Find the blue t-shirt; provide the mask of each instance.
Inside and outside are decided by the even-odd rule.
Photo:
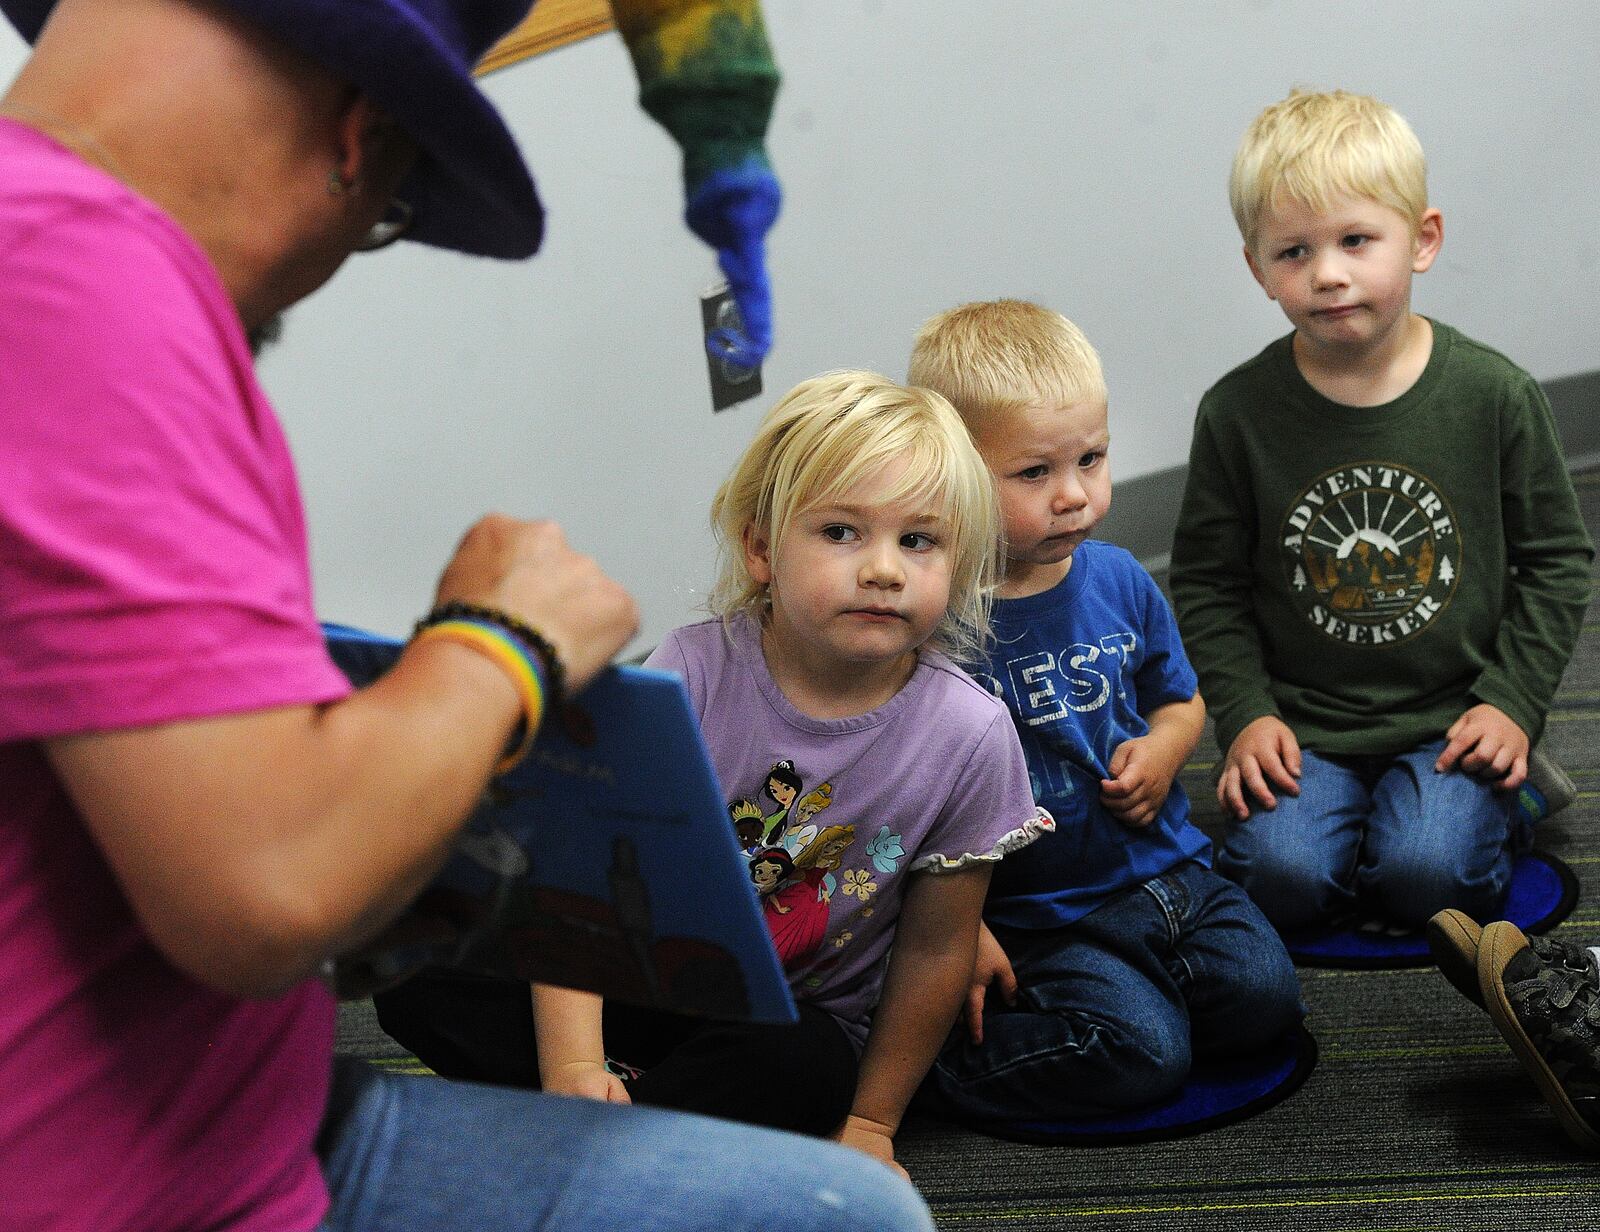
[[[1077,548],[1069,574],[1059,585],[1037,595],[994,603],[995,640],[986,660],[972,673],[1007,704],[1021,739],[1036,801],[1054,816],[1057,829],[999,863],[993,875],[985,917],[1018,928],[1049,928],[1071,923],[1125,890],[1149,880],[1190,859],[1210,864],[1210,841],[1190,822],[1187,796],[1176,781],[1157,818],[1141,830],[1119,823],[1098,800],[1113,752],[1120,744],[1149,732],[1145,715],[1162,706],[1194,697],[1198,681],[1183,651],[1171,610],[1150,575],[1123,549],[1091,539]]]

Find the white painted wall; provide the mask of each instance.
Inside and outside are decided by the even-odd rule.
[[[1286,327],[1247,275],[1225,201],[1226,168],[1250,116],[1295,84],[1363,90],[1388,100],[1410,118],[1431,158],[1433,196],[1447,219],[1444,257],[1418,284],[1416,306],[1500,347],[1543,379],[1600,368],[1599,87],[1600,7],[1591,0],[1211,0],[1028,0],[981,6],[966,0],[767,0],[767,17],[786,79],[769,143],[789,200],[772,242],[779,344],[765,374],[769,396],[713,418],[706,393],[696,294],[714,275],[713,257],[680,226],[676,150],[634,104],[631,68],[614,35],[579,44],[495,75],[486,84],[522,140],[550,211],[546,249],[533,263],[509,267],[405,246],[352,262],[330,286],[291,314],[285,341],[262,366],[297,451],[310,517],[321,612],[396,633],[428,605],[434,577],[466,524],[487,508],[555,517],[641,598],[645,645],[693,614],[713,568],[704,517],[711,494],[776,393],[821,369],[860,364],[902,376],[910,337],[929,314],[963,300],[1008,295],[1038,298],[1076,318],[1103,352],[1112,389],[1115,473],[1126,479],[1184,462],[1195,401],[1210,382]],[[0,78],[22,62],[20,42],[0,34]]]

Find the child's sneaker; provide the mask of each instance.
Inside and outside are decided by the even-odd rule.
[[[1484,928],[1478,944],[1478,976],[1483,1001],[1498,1030],[1538,1086],[1568,1136],[1588,1150],[1600,1152],[1600,980],[1591,961],[1583,973],[1542,959],[1515,925],[1500,920]]]
[[[1482,1007],[1483,1003],[1477,975],[1478,951],[1482,928],[1472,917],[1456,909],[1448,909],[1437,913],[1428,920],[1424,930],[1430,951],[1439,970],[1457,991]]]
[[[1478,975],[1478,959],[1483,929],[1473,918],[1458,910],[1449,909],[1436,914],[1425,924],[1425,933],[1432,956],[1439,970],[1460,993],[1482,1007],[1484,1003]],[[1533,935],[1524,938],[1524,942],[1543,963],[1566,970],[1581,980],[1600,983],[1600,968],[1590,950],[1552,937]]]
[[[1515,811],[1526,824],[1530,826],[1559,811],[1574,802],[1577,796],[1577,790],[1569,775],[1537,745],[1530,753],[1527,778],[1516,794]]]

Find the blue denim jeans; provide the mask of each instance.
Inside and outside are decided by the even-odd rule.
[[[337,1061],[333,1089],[318,1148],[332,1197],[324,1232],[693,1232],[882,1232],[932,1232],[932,1219],[912,1187],[865,1154],[827,1142],[672,1112],[564,1098],[534,1092],[382,1072],[356,1060]]]
[[[1007,1007],[991,989],[984,1016],[984,1043],[974,1046],[959,1023],[929,1076],[928,1092],[959,1115],[981,1120],[1092,1115],[1144,1106],[1169,1097],[1187,1080],[1193,1057],[1239,1055],[1267,1046],[1299,1022],[1305,1013],[1293,964],[1277,934],[1240,888],[1192,861],[1120,894],[1078,921],[1057,930],[1023,930],[991,926],[1011,962],[1020,986],[1015,1006]]]
[[[1439,910],[1457,908],[1480,920],[1494,919],[1510,881],[1512,848],[1525,840],[1524,827],[1513,828],[1514,793],[1499,792],[1459,771],[1438,773],[1432,768],[1445,744],[1441,739],[1398,756],[1333,756],[1303,750],[1299,797],[1279,795],[1275,809],[1254,808],[1245,822],[1232,822],[1217,856],[1217,870],[1244,886],[1274,925],[1286,929],[1321,923],[1360,904],[1396,924],[1418,927]]]

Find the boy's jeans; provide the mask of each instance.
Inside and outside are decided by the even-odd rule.
[[[1515,793],[1499,792],[1459,771],[1438,773],[1432,768],[1445,744],[1440,739],[1398,756],[1334,756],[1303,750],[1299,797],[1279,794],[1275,809],[1254,808],[1246,821],[1231,823],[1217,856],[1217,870],[1243,885],[1274,924],[1283,930],[1320,923],[1362,902],[1394,923],[1418,927],[1439,910],[1454,907],[1482,921],[1495,917],[1510,880],[1512,847],[1525,845],[1526,827],[1511,825]]]
[[[789,1232],[933,1232],[929,1214],[911,1186],[862,1152],[817,1140],[677,1113],[380,1071],[362,1062],[339,1060],[318,1149],[333,1201],[322,1232],[618,1232]]]
[[[1011,961],[1019,986],[1015,1007],[1006,1007],[991,988],[984,1018],[984,1043],[975,1047],[959,1022],[928,1079],[935,1098],[960,1115],[976,1120],[1092,1115],[1147,1105],[1173,1095],[1187,1079],[1193,1055],[1247,1054],[1280,1038],[1305,1014],[1295,973],[1283,943],[1241,889],[1192,861],[1157,878],[1121,893],[1085,917],[1057,930],[1019,930],[990,925]]]

